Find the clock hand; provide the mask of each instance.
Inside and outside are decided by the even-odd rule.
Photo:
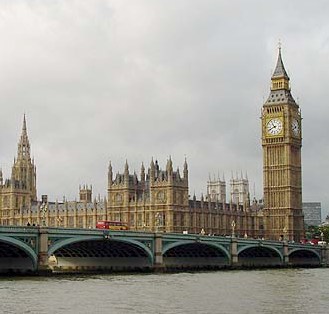
[[[273,125],[269,130],[275,129],[277,126],[275,125]]]

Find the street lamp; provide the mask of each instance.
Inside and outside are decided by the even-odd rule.
[[[234,220],[233,219],[231,223],[232,231],[232,238],[236,237],[235,236],[235,230],[236,224]]]
[[[42,203],[40,206],[40,210],[42,213],[42,226],[46,226],[46,212],[48,211],[48,207],[46,203]]]
[[[287,239],[287,235],[286,237],[287,233],[287,228],[286,225],[283,229],[283,240],[286,241]]]
[[[156,228],[155,227],[156,230],[154,231],[159,232],[159,227],[162,226],[162,214],[158,212],[157,212],[155,216],[155,226]]]

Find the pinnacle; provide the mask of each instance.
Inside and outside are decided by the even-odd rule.
[[[279,51],[278,58],[277,62],[276,67],[272,76],[272,78],[283,77],[289,78],[284,66],[282,59],[281,52],[281,47],[279,47]]]

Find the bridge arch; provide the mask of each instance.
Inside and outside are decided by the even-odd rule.
[[[299,266],[317,266],[321,264],[321,255],[316,251],[312,249],[304,248],[296,248],[289,251],[289,263],[290,265]]]
[[[270,246],[266,245],[261,245],[249,245],[242,247],[238,250],[238,265],[245,267],[264,267],[279,266],[283,265],[283,255],[280,250],[275,247]]]
[[[26,272],[35,271],[37,268],[38,255],[30,246],[23,242],[17,239],[10,237],[4,236],[0,236],[0,272],[6,272],[10,271],[23,273]]]
[[[125,238],[115,239],[111,238],[105,239],[102,237],[89,236],[87,237],[83,237],[69,238],[55,243],[48,251],[48,255],[56,258],[56,265],[53,266],[55,270],[63,271],[96,270],[108,269],[119,270],[127,270],[148,268],[153,265],[153,254],[147,246],[140,242],[130,239]]]
[[[221,245],[214,243],[194,241],[177,241],[179,242],[170,243],[164,246],[162,253],[163,255],[163,261],[164,267],[169,268],[221,268],[230,265],[230,255],[227,249]]]

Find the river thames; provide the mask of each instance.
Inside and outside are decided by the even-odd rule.
[[[164,274],[126,274],[52,277],[32,277],[0,278],[1,313],[116,313],[120,314],[135,313],[151,314],[160,313],[172,314],[183,313],[294,313],[329,313],[329,295],[327,291],[327,287],[329,280],[329,269],[286,269],[226,271]]]

